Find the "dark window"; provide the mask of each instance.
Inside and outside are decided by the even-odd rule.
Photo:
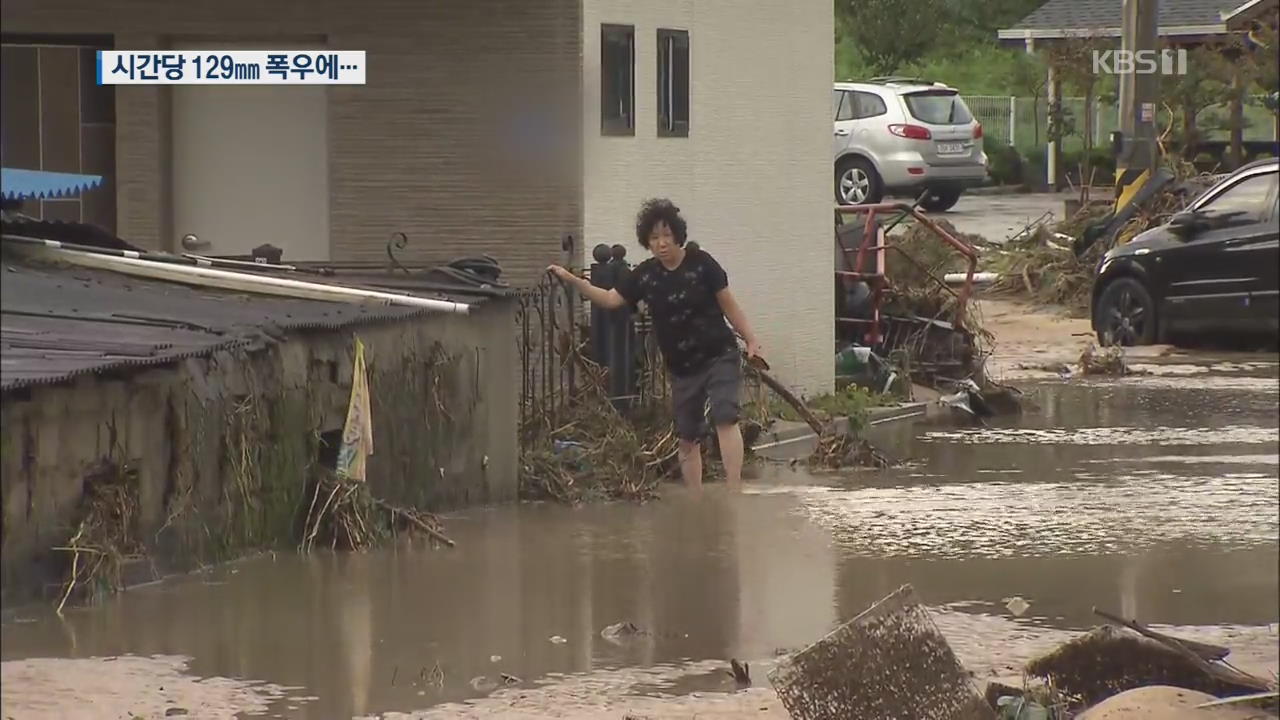
[[[103,184],[68,198],[28,199],[22,203],[22,212],[35,218],[90,223],[114,233],[116,225],[115,150],[115,87],[96,85],[96,50],[112,48],[111,37],[73,37],[5,34],[0,39],[0,163],[7,167],[102,176]]]
[[[858,120],[875,117],[887,113],[886,103],[878,96],[871,93],[856,91],[835,91],[833,98],[833,103],[835,111],[835,120],[840,121]]]
[[[865,119],[882,115],[887,113],[887,108],[885,103],[882,98],[875,94],[863,92],[855,92],[851,94],[855,101],[854,106],[854,115],[855,119]]]
[[[852,94],[844,91],[837,91],[836,96],[834,100],[837,104],[835,121],[846,121],[855,119],[854,112],[854,104]]]
[[[601,25],[601,133],[608,135],[634,135],[635,130],[634,113],[635,102],[634,83],[634,26]]]
[[[1271,212],[1271,200],[1278,175],[1274,173],[1265,173],[1251,176],[1236,183],[1202,205],[1200,209],[1211,210],[1217,214],[1240,212],[1243,218],[1258,221],[1269,219]]]
[[[687,31],[659,29],[657,33],[658,51],[657,95],[658,99],[658,136],[663,137],[688,137],[690,109],[689,104],[690,80],[689,49],[689,36]]]
[[[957,93],[945,91],[927,91],[905,95],[907,105],[913,117],[922,122],[937,125],[966,125],[974,120],[964,102]]]

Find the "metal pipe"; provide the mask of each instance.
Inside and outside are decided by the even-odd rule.
[[[872,226],[872,222],[876,213],[897,209],[909,213],[918,221],[927,227],[966,258],[967,264],[964,282],[957,295],[958,303],[955,320],[956,327],[963,327],[968,298],[971,290],[976,269],[978,257],[977,251],[968,243],[953,236],[914,206],[903,203],[881,203],[864,205],[842,205],[837,207],[837,212],[848,213],[866,213],[868,232]],[[861,271],[861,250],[860,248],[858,270]]]
[[[50,245],[36,250],[54,259],[77,265],[116,271],[124,274],[200,286],[213,287],[253,293],[318,300],[415,307],[458,314],[466,314],[471,310],[469,305],[452,301],[355,288],[180,264],[161,263],[149,259],[68,249],[63,244],[59,247]],[[131,251],[115,251],[136,255]]]

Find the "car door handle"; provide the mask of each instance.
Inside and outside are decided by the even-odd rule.
[[[842,137],[851,135],[849,131],[841,129],[834,132],[835,136],[840,136]]]

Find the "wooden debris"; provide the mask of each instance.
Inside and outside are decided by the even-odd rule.
[[[797,414],[813,431],[818,438],[817,446],[809,458],[809,466],[830,469],[853,466],[888,467],[893,464],[891,460],[867,441],[848,432],[836,429],[835,423],[823,423],[806,404],[781,383],[767,372],[767,365],[748,361],[747,367],[759,380],[795,410]]]

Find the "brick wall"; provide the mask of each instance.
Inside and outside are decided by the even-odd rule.
[[[336,0],[229,0],[217,3],[152,0],[6,0],[0,13],[6,34],[112,35],[117,48],[164,48],[178,39],[285,40],[312,39],[333,48],[368,51],[367,85],[329,88],[331,257],[336,261],[383,261],[389,234],[404,231],[411,242],[399,255],[410,260],[439,261],[467,254],[490,253],[502,262],[512,283],[527,284],[549,262],[558,259],[564,235],[581,236],[582,188],[579,159],[581,12],[577,0],[440,0],[372,0],[362,5]],[[116,172],[119,233],[145,247],[173,249],[168,88],[141,86],[117,89]]]

